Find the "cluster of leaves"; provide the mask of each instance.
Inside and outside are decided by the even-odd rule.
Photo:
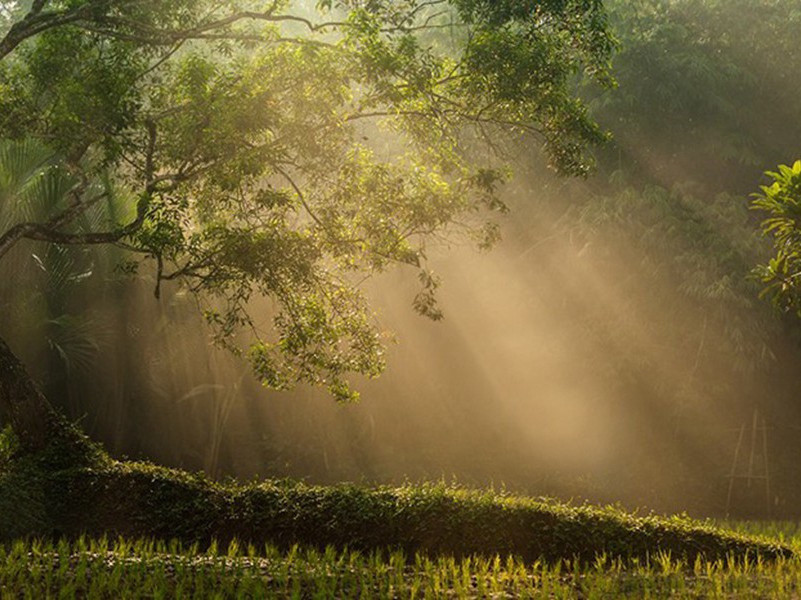
[[[795,162],[792,166],[780,165],[777,171],[767,173],[773,180],[771,185],[763,186],[761,193],[756,194],[752,204],[753,208],[766,212],[769,216],[761,223],[764,234],[772,236],[776,254],[768,263],[757,267],[756,273],[765,285],[763,295],[769,297],[776,306],[785,311],[791,311],[801,316],[801,286],[798,281],[801,274],[801,206],[801,160]]]
[[[85,299],[97,296],[113,278],[114,249],[99,252],[96,248],[85,248],[51,245],[28,248],[26,252],[15,252],[12,259],[2,265],[2,275],[16,284],[4,287],[0,293],[0,306],[7,318],[3,323],[3,334],[18,341],[18,346],[27,357],[35,356],[47,364],[46,373],[41,380],[53,403],[66,407],[70,387],[67,380],[79,373],[90,371],[101,346],[108,337],[108,327],[95,311],[86,311]],[[3,141],[0,145],[0,226],[4,231],[21,222],[45,220],[68,207],[77,179],[61,162],[57,153],[36,140],[29,138],[22,141]],[[90,186],[92,194],[102,194],[104,199],[78,218],[75,224],[76,230],[88,231],[113,224],[118,217],[117,212],[128,199],[118,196],[110,178],[102,176]]]
[[[606,14],[600,1],[538,2],[488,2],[484,0],[461,0],[456,4],[467,23],[479,23],[466,53],[466,67],[471,74],[464,89],[468,105],[483,101],[489,116],[496,110],[522,116],[525,122],[539,123],[539,131],[545,140],[544,149],[552,165],[562,172],[586,176],[592,164],[586,157],[586,143],[600,144],[608,137],[589,116],[583,103],[572,96],[570,82],[577,73],[586,72],[603,85],[612,84],[607,62],[615,43],[607,31]]]

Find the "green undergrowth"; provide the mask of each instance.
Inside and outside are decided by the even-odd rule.
[[[112,461],[97,449],[97,455],[72,466],[48,452],[32,457],[13,457],[13,451],[0,461],[0,539],[100,536],[146,537],[207,545],[214,540],[223,545],[235,539],[242,543],[288,548],[296,544],[320,548],[329,546],[365,552],[388,549],[458,557],[512,555],[526,561],[543,560],[552,563],[567,559],[591,562],[601,555],[616,558],[646,560],[662,552],[684,560],[753,559],[769,560],[794,555],[789,548],[764,540],[758,540],[681,517],[633,516],[613,508],[565,505],[556,502],[438,484],[370,488],[348,485],[322,487],[294,481],[268,481],[246,484],[213,482],[206,477],[144,463]]]

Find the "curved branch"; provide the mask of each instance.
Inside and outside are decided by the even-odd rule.
[[[193,26],[180,29],[162,29],[120,16],[92,14],[105,3],[96,0],[71,9],[44,11],[45,0],[35,0],[27,15],[12,26],[0,41],[0,61],[6,57],[25,41],[43,32],[66,25],[73,25],[111,37],[129,40],[151,45],[171,45],[182,41],[194,39],[255,39],[239,32],[224,30],[242,21],[260,21],[274,23],[291,22],[303,25],[312,33],[333,27],[346,26],[345,22],[332,21],[317,23],[303,17],[293,15],[275,14],[277,2],[264,11],[239,11],[217,19],[197,23]]]
[[[28,39],[50,29],[78,22],[88,16],[91,3],[71,9],[60,11],[43,11],[45,1],[37,0],[24,18],[20,21],[12,25],[4,37],[0,41],[0,60],[4,59],[22,43]]]
[[[137,216],[129,223],[110,231],[102,232],[76,232],[72,233],[60,231],[60,228],[70,223],[97,202],[108,195],[107,191],[83,202],[77,202],[49,220],[44,223],[25,222],[13,226],[0,237],[0,259],[19,241],[25,239],[68,245],[89,245],[111,243],[115,243],[131,235],[140,229],[144,223],[150,203],[150,194],[144,194],[137,205]]]

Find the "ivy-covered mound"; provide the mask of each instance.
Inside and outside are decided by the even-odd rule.
[[[369,488],[348,485],[323,487],[288,481],[269,481],[244,485],[216,483],[202,476],[143,463],[114,461],[90,441],[73,430],[38,455],[16,456],[10,434],[4,434],[0,467],[0,538],[6,541],[21,537],[73,537],[81,534],[159,538],[204,543],[215,539],[224,544],[233,539],[254,544],[333,546],[362,550],[393,548],[454,556],[512,554],[527,560],[593,559],[598,555],[642,559],[669,551],[673,557],[716,559],[728,556],[773,558],[793,556],[788,548],[720,531],[685,518],[635,517],[614,509],[570,506],[548,501],[439,485]]]

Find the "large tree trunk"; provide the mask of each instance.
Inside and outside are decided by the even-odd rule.
[[[4,341],[0,337],[0,423],[11,426],[18,439],[20,450],[27,453],[33,453],[43,450],[59,433],[63,433],[65,421],[53,408],[39,390],[22,364]]]

